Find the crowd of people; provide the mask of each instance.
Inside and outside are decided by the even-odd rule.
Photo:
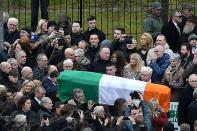
[[[115,131],[175,131],[174,125],[168,120],[169,113],[165,112],[158,99],[153,98],[148,101],[143,101],[143,94],[140,92],[132,92],[127,100],[120,98],[115,101],[113,106],[98,104],[91,100],[86,100],[84,91],[77,86],[70,95],[70,99],[63,102],[59,100],[57,92],[58,87],[57,83],[57,79],[60,73],[66,70],[88,71],[110,75],[159,84],[163,84],[171,88],[171,101],[179,102],[178,111],[178,122],[181,131],[197,131],[197,32],[197,17],[192,13],[193,6],[188,3],[182,4],[182,11],[174,10],[170,13],[170,18],[168,23],[164,25],[161,18],[162,5],[158,2],[154,2],[152,6],[152,13],[144,20],[143,27],[143,32],[140,38],[139,42],[133,37],[126,33],[124,28],[119,27],[115,28],[112,40],[106,39],[105,33],[96,27],[96,16],[91,16],[87,17],[88,29],[83,31],[79,21],[72,21],[68,16],[60,15],[59,21],[52,21],[47,19],[40,19],[39,21],[32,19],[34,25],[32,28],[26,27],[17,30],[18,18],[9,17],[8,13],[4,12],[4,43],[0,45],[0,130],[4,130],[18,131],[29,130],[58,131],[62,130],[87,131],[106,131],[110,130]],[[34,29],[36,23],[38,28]]]

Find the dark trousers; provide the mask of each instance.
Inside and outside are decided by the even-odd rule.
[[[38,17],[39,5],[40,3],[41,11],[41,18],[44,19],[48,20],[48,10],[49,0],[31,0],[31,25],[32,31],[35,31],[37,27],[38,21]]]

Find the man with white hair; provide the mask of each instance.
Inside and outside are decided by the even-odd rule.
[[[27,116],[22,114],[19,114],[15,116],[14,121],[14,125],[12,125],[13,130],[14,129],[21,130],[25,130],[27,127]]]
[[[106,65],[111,62],[110,61],[109,59],[110,57],[110,49],[108,47],[104,47],[102,48],[101,48],[99,52],[99,56],[98,60],[93,63],[92,64],[90,68],[90,71],[100,73],[106,74]]]
[[[19,76],[20,78],[21,74],[20,74],[22,69],[26,64],[26,62],[27,58],[26,60],[27,56],[25,52],[26,51],[20,50],[22,51],[17,52],[15,56],[18,66]]]
[[[39,54],[38,54],[37,58],[36,62],[37,60],[37,64],[33,69],[33,78],[35,79],[42,80],[43,78],[46,74],[46,69],[48,65],[48,59],[46,55],[47,54],[41,53]]]
[[[164,49],[162,45],[157,45],[154,49],[153,56],[151,57],[151,61],[150,66],[153,70],[152,78],[152,82],[155,83],[161,83],[161,81],[163,77],[164,73],[166,69],[170,63],[169,56],[167,53],[164,53]]]
[[[184,25],[183,29],[183,33],[181,39],[180,43],[181,42],[182,43],[187,43],[188,42],[188,38],[190,34],[195,33],[193,34],[197,34],[197,16],[192,16],[188,18],[185,25]]]
[[[75,60],[74,58],[75,54],[73,49],[71,48],[66,48],[64,52],[65,60],[67,59],[71,59],[73,62],[73,69],[78,69],[79,67],[78,68],[79,65]],[[62,71],[63,69],[63,62],[65,61],[62,61],[60,62],[56,65],[58,69],[58,71]]]
[[[70,59],[66,59],[65,61],[64,59],[63,65],[63,69],[66,70],[72,70],[73,68],[73,61]]]
[[[152,68],[148,67],[142,67],[140,73],[141,82],[142,81],[147,82],[151,82],[151,79],[153,71]]]
[[[9,81],[8,76],[9,73],[11,69],[11,65],[7,62],[1,62],[0,67],[0,84],[4,84],[8,82]]]
[[[16,40],[20,38],[20,34],[18,30],[17,29],[18,23],[18,19],[14,18],[9,18],[7,24],[7,29],[4,30],[4,42],[5,40],[4,44],[8,49]]]
[[[41,108],[38,112],[40,116],[41,120],[42,119],[48,118],[49,119],[53,117],[54,115],[54,113],[52,111],[53,105],[52,100],[48,97],[44,97],[41,99],[40,106],[41,104]]]
[[[22,83],[26,80],[31,80],[33,76],[33,72],[31,68],[27,66],[26,66],[24,67],[23,67],[21,71],[21,75],[22,75],[17,84],[18,88],[21,88]]]
[[[181,125],[183,123],[188,123],[188,119],[187,119],[188,117],[187,110],[190,103],[192,102],[193,98],[193,93],[196,88],[197,90],[197,74],[192,74],[189,76],[188,83],[190,83],[186,85],[184,89],[181,93],[179,101],[178,110],[178,125]]]
[[[85,53],[83,49],[78,48],[78,49],[75,50],[75,60],[78,64],[79,62],[79,70],[86,71],[89,69],[90,61],[87,57],[84,56]]]
[[[160,45],[163,47],[164,51],[164,53],[168,54],[170,57],[170,59],[173,55],[174,54],[172,50],[168,48],[170,47],[169,46],[166,40],[166,39],[165,35],[161,34],[159,34],[156,39],[155,46]],[[147,65],[149,66],[151,62],[151,58],[153,57],[154,53],[154,48],[151,48],[148,52],[146,60]]]

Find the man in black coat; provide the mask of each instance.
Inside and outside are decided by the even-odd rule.
[[[188,123],[188,119],[186,118],[188,118],[187,109],[190,103],[192,102],[193,98],[193,92],[195,88],[196,90],[197,86],[197,75],[195,74],[191,74],[189,77],[188,83],[189,81],[189,83],[183,91],[180,96],[178,110],[178,125],[181,125],[183,123]]]
[[[45,88],[41,87],[38,87],[36,88],[34,94],[35,92],[35,97],[31,99],[31,110],[35,112],[36,113],[40,110],[41,106],[40,107],[41,100],[44,96],[45,98],[46,92]]]
[[[188,18],[184,27],[183,28],[181,40],[181,43],[187,43],[188,41],[189,35],[193,33],[196,34],[197,34],[197,16],[192,16]]]
[[[110,59],[110,49],[108,47],[104,47],[100,50],[99,55],[99,57],[97,61],[93,63],[92,64],[90,70],[90,71],[100,73],[106,74],[106,64],[107,66],[110,62],[109,57]]]
[[[88,26],[88,29],[84,32],[83,37],[82,39],[86,41],[89,41],[90,35],[93,34],[97,34],[99,36],[99,40],[101,40],[98,42],[101,42],[106,39],[106,36],[104,32],[98,29],[97,30],[96,23],[96,17],[92,16],[88,17],[90,18],[87,18],[89,28]]]
[[[166,37],[167,42],[169,45],[171,50],[176,53],[180,49],[181,45],[180,41],[181,35],[181,30],[178,24],[180,24],[182,20],[181,12],[180,12],[176,10],[174,10],[171,15],[171,18],[167,24],[162,27],[161,33],[165,35]]]
[[[189,125],[190,123],[191,131],[193,131],[194,128],[193,128],[195,120],[197,120],[197,89],[196,87],[193,93],[193,97],[194,99],[193,100],[190,104],[187,110],[188,118],[187,116],[188,121]]]

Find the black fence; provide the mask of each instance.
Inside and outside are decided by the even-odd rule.
[[[60,14],[65,14],[70,17],[72,21],[77,20],[81,21],[83,29],[84,31],[87,27],[87,22],[86,20],[88,16],[92,15],[96,16],[97,20],[97,27],[105,32],[108,38],[111,39],[113,32],[114,28],[119,27],[125,27],[126,33],[134,36],[138,38],[138,37],[142,32],[142,25],[143,21],[149,12],[151,8],[151,4],[155,0],[49,0],[49,19],[57,21]],[[31,13],[30,6],[31,0],[5,0],[3,3],[4,11],[8,12],[11,17],[15,17],[19,19],[19,28],[26,26],[31,26]],[[160,0],[164,8],[163,13],[165,22],[168,17],[168,12],[172,9],[181,9],[181,5],[186,2],[191,2],[194,6],[194,14],[197,14],[197,0]]]

